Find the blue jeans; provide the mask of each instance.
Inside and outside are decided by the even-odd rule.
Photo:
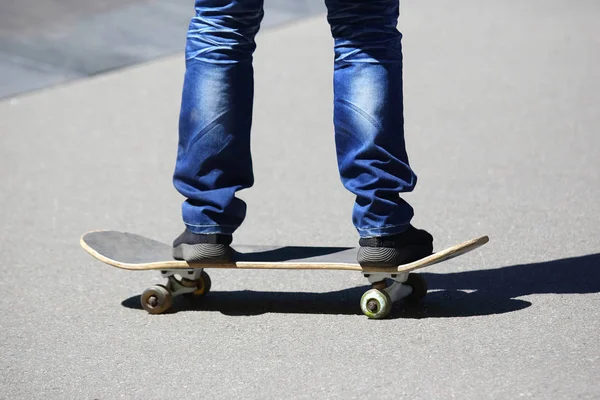
[[[253,177],[250,144],[254,89],[252,60],[256,45],[254,39],[263,16],[263,0],[196,0],[196,14],[189,26],[186,49],[186,65],[179,125],[179,145],[173,185],[186,199],[182,207],[183,222],[192,232],[203,234],[217,233],[232,234],[244,221],[247,205],[235,195],[237,191],[253,186]],[[413,215],[413,209],[398,193],[413,191],[418,178],[409,166],[404,137],[401,33],[396,29],[399,10],[398,0],[326,0],[328,19],[335,45],[334,76],[334,115],[335,139],[339,172],[343,185],[356,196],[352,218],[360,237],[384,236],[402,232],[407,228]]]

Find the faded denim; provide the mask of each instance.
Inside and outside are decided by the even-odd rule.
[[[176,188],[186,199],[182,207],[183,221],[192,232],[232,234],[243,222],[246,212],[246,204],[234,194],[239,190],[251,187],[254,181],[250,145],[254,88],[252,58],[256,45],[254,39],[263,16],[263,0],[196,0],[196,15],[191,21],[187,35],[186,66],[180,115],[178,153],[173,182]],[[404,136],[401,33],[396,28],[399,10],[398,0],[326,0],[328,19],[334,41],[334,120],[338,167],[342,182],[347,189],[356,195],[352,218],[360,237],[385,236],[405,231],[413,215],[412,207],[399,197],[399,193],[412,191],[418,179],[409,165]]]

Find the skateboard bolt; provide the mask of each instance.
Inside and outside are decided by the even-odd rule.
[[[148,304],[152,307],[156,307],[158,305],[158,301],[157,297],[153,295],[148,298]]]
[[[378,302],[375,300],[369,300],[367,304],[367,309],[371,312],[375,312],[378,310],[379,306]]]

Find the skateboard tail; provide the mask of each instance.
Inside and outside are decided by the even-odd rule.
[[[468,241],[456,246],[451,247],[432,254],[420,260],[397,267],[397,272],[403,272],[413,270],[419,264],[421,268],[424,267],[434,265],[454,258],[474,250],[484,245],[489,242],[489,237],[486,235]]]

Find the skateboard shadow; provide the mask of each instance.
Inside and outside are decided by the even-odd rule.
[[[249,262],[284,262],[292,260],[301,260],[327,256],[344,252],[353,249],[350,247],[314,247],[292,246],[286,246],[262,251],[257,251],[251,248],[250,247],[251,252],[244,252],[236,251],[235,258],[238,260]],[[245,249],[245,247],[240,248]]]
[[[436,273],[421,273],[428,283],[430,291],[421,303],[411,304],[400,301],[395,306],[389,318],[435,318],[481,316],[506,313],[520,310],[529,307],[532,303],[519,297],[538,294],[583,294],[600,292],[600,253],[584,256],[531,264],[516,265],[495,269],[440,274]],[[181,298],[175,299],[172,312],[183,311],[216,311],[233,316],[248,316],[269,313],[333,314],[360,315],[359,301],[363,293],[368,289],[368,284],[339,291],[319,293],[236,291],[219,291],[211,292],[204,298],[192,301]],[[129,308],[141,309],[138,295],[122,301],[122,305]]]

